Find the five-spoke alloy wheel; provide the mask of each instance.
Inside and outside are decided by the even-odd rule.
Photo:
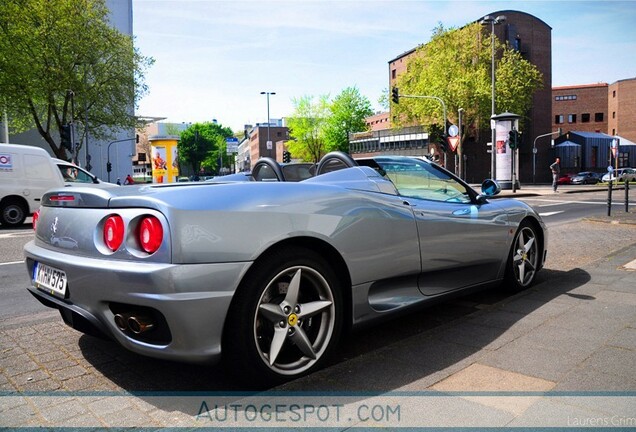
[[[531,285],[539,268],[539,245],[535,229],[527,223],[522,223],[515,236],[510,254],[506,277],[506,284],[515,290],[524,289]]]
[[[337,341],[342,323],[342,308],[341,293],[336,276],[331,268],[323,258],[309,250],[295,248],[284,252],[279,252],[258,263],[237,293],[233,302],[231,316],[238,317],[226,329],[224,348],[230,351],[231,360],[234,365],[242,363],[241,371],[251,376],[250,380],[257,380],[265,384],[274,384],[301,376],[320,367]]]

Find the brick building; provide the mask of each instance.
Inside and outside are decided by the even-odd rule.
[[[553,128],[562,128],[563,132],[574,131],[604,133],[612,136],[618,135],[636,142],[636,78],[631,78],[618,81],[612,84],[602,83],[556,87],[552,89],[552,100]]]
[[[521,53],[524,58],[536,66],[543,76],[543,88],[536,91],[533,97],[532,107],[529,113],[517,113],[528,116],[523,132],[523,144],[519,150],[519,177],[521,182],[530,182],[533,178],[533,156],[532,145],[534,138],[552,131],[551,110],[552,65],[551,60],[551,27],[541,20],[524,12],[509,10],[503,10],[488,14],[492,16],[506,16],[506,21],[499,25],[494,26],[495,35],[499,40],[507,41]],[[484,133],[479,133],[466,137],[463,146],[466,164],[465,179],[470,182],[479,182],[490,175],[490,155],[487,151],[486,143],[490,140],[489,125],[480,125]],[[416,47],[387,62],[389,69],[389,88],[393,86],[400,75],[405,72],[410,58],[418,54]],[[552,155],[549,138],[536,141],[537,152],[535,161],[538,166],[549,165]],[[549,181],[549,172],[540,171],[537,176],[537,181]],[[447,153],[450,164],[447,168],[454,169],[453,154]],[[426,155],[432,150],[430,145],[423,149]],[[490,27],[486,26],[483,31],[490,36]],[[480,22],[483,17],[475,21]]]
[[[604,83],[586,85],[554,87],[552,93],[553,131],[560,127],[565,132],[571,130],[588,132],[607,133],[608,123],[607,113],[608,109],[608,85]]]

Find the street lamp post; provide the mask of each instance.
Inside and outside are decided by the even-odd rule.
[[[259,94],[264,95],[266,95],[267,99],[267,117],[268,121],[267,126],[267,146],[271,146],[272,148],[268,148],[269,152],[269,156],[271,157],[271,149],[272,151],[273,146],[270,139],[270,110],[269,99],[270,95],[274,95],[277,93],[273,92],[269,92],[263,91]]]
[[[463,159],[462,136],[462,117],[464,110],[463,108],[458,108],[458,120],[459,138],[457,150],[459,170],[458,171],[460,178],[465,179],[465,174],[463,174]]]
[[[494,26],[502,23],[506,21],[506,16],[502,15],[495,17],[488,15],[481,20],[481,25],[486,25],[490,24],[491,28],[491,116],[495,116],[495,39]],[[494,124],[491,119],[491,143],[492,147],[491,160],[491,175],[494,180],[495,177],[496,140],[496,132]]]

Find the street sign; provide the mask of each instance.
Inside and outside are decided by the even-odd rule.
[[[238,139],[234,137],[229,137],[231,138],[226,138],[226,153],[228,154],[237,153],[238,151]]]
[[[267,150],[272,150],[273,147],[272,142],[273,141],[267,141],[266,146]]]
[[[452,136],[447,138],[451,151],[455,151],[459,143],[459,137],[457,136]]]
[[[448,133],[450,137],[455,137],[458,135],[459,131],[458,127],[457,126],[453,124],[448,129]]]

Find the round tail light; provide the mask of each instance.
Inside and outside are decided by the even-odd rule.
[[[163,240],[163,229],[159,220],[153,216],[148,216],[143,218],[139,225],[138,239],[142,249],[148,253],[153,253],[157,251],[161,245]]]
[[[106,221],[104,225],[104,231],[103,233],[105,245],[112,251],[116,251],[121,245],[124,239],[125,232],[123,219],[118,215],[111,215]]]
[[[32,222],[33,230],[36,231],[36,227],[39,217],[39,209],[33,214],[32,218]]]

